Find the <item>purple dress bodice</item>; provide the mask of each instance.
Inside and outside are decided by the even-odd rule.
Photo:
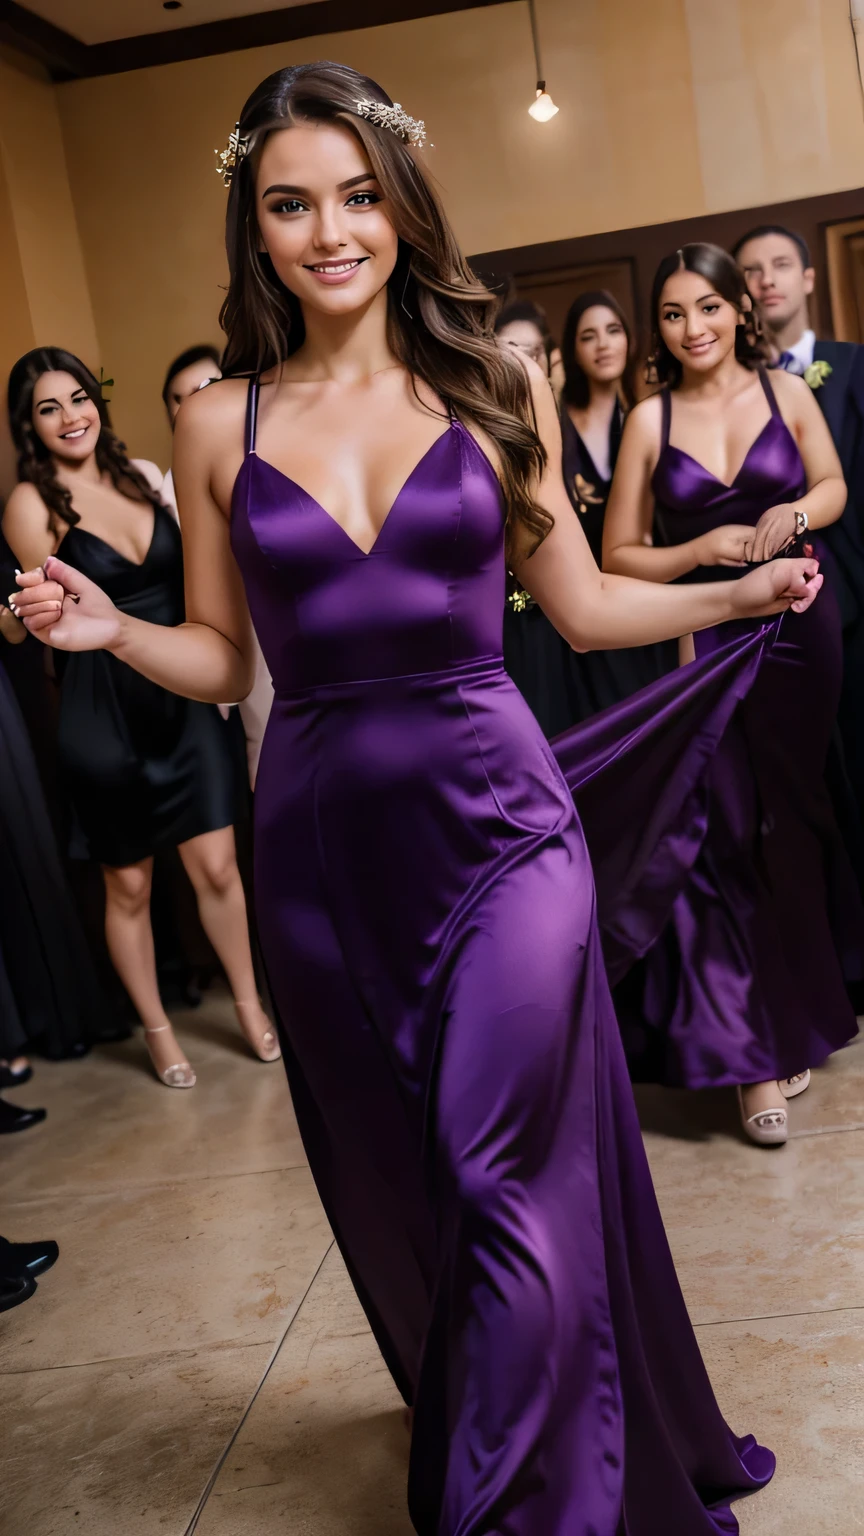
[[[693,456],[669,442],[673,396],[669,388],[662,391],[662,447],[652,478],[656,521],[663,545],[676,546],[726,524],[756,524],[764,512],[776,505],[797,501],[805,494],[807,487],[803,463],[795,440],[781,415],[768,376],[763,372],[759,375],[772,412],[768,421],[756,437],[731,485],[720,480]],[[689,573],[685,580],[728,579],[736,573],[733,567],[708,567]]]
[[[254,452],[254,437],[235,489],[231,544],[246,578],[251,615],[278,695],[311,686],[441,670],[500,657],[505,577],[502,504],[496,476],[475,440],[457,421],[451,421],[404,482],[370,552],[366,554],[307,492]]]

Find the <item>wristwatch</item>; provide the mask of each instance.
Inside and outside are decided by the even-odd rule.
[[[808,517],[806,511],[796,509],[795,514],[795,536],[799,537],[807,531],[809,526]]]

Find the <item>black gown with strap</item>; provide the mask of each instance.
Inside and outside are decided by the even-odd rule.
[[[108,867],[124,867],[204,833],[231,825],[237,816],[243,769],[233,745],[233,723],[224,721],[215,705],[187,700],[165,690],[105,651],[57,654],[60,694],[58,752],[74,814],[72,857],[91,858]],[[185,621],[181,532],[167,509],[155,508],[153,535],[143,564],[130,561],[100,537],[75,524],[64,537],[60,549],[61,558],[98,584],[124,613],[171,628]]]
[[[675,668],[678,663],[677,642],[606,651],[574,652],[534,602],[521,600],[517,589],[508,597],[504,627],[504,657],[507,671],[528,702],[546,735],[550,738],[620,702]],[[561,411],[564,480],[568,495],[598,566],[602,566],[602,544],[605,513],[623,428],[623,412],[617,407],[610,421],[610,479],[603,479],[565,407]]]

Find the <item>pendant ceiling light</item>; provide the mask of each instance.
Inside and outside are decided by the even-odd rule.
[[[536,121],[546,123],[560,111],[547,91],[542,69],[540,54],[539,38],[535,6],[535,0],[527,0],[531,25],[536,71],[536,93],[534,102],[528,107],[528,112]]]

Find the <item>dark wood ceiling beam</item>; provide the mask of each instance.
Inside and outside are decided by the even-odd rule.
[[[247,16],[137,36],[87,46],[10,0],[0,0],[0,39],[42,61],[57,80],[112,74],[326,34],[361,29],[500,4],[502,0],[325,0]]]
[[[0,41],[41,63],[55,80],[71,79],[87,73],[88,47],[67,32],[46,21],[13,0],[0,0]]]

